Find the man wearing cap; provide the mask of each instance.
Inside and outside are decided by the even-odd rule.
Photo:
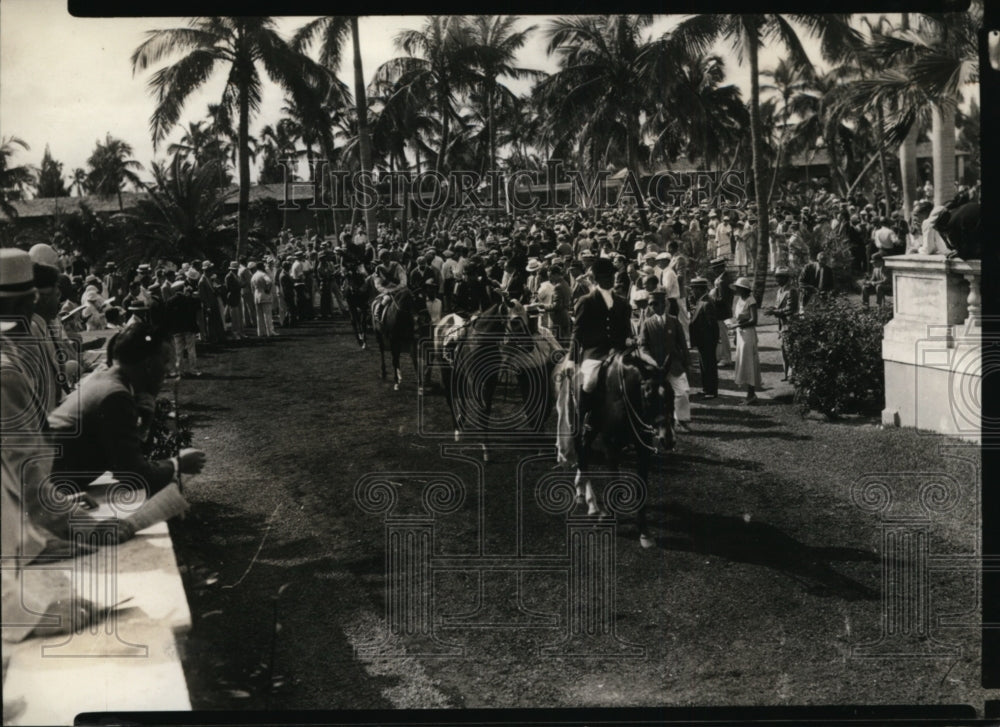
[[[546,315],[546,325],[563,347],[568,347],[573,332],[572,305],[572,292],[566,280],[563,268],[558,265],[552,265],[549,269],[549,282],[551,286],[551,296],[544,308]]]
[[[254,270],[250,265],[246,257],[241,257],[239,261],[238,277],[240,281],[243,318],[244,325],[249,328],[254,320],[255,310],[251,281]]]
[[[698,350],[702,392],[705,399],[715,398],[718,394],[718,373],[717,350],[720,334],[715,302],[709,297],[709,280],[699,276],[690,281],[695,303],[689,326],[691,345]]]
[[[407,274],[400,264],[392,259],[390,251],[383,249],[380,255],[380,264],[377,268],[372,279],[374,286],[380,295],[373,303],[372,307],[373,321],[380,321],[382,312],[391,299],[393,293],[407,288]]]
[[[624,350],[631,333],[630,312],[627,302],[613,293],[614,267],[608,259],[596,259],[592,270],[595,287],[575,302],[573,340],[575,344],[575,359],[578,363],[581,388],[579,411],[584,430],[588,425],[593,402],[593,393],[597,384],[601,364],[611,352]]]
[[[689,363],[688,347],[678,319],[667,311],[667,291],[662,288],[658,288],[651,293],[651,303],[639,327],[637,339],[639,356],[653,367],[663,370],[674,394],[675,410],[675,421],[685,430],[689,430],[691,417],[689,390],[686,373]]]
[[[876,253],[871,257],[872,270],[868,278],[861,282],[862,306],[866,309],[870,307],[870,294],[875,291],[877,306],[882,307],[886,295],[890,294],[892,281],[885,271],[883,255]]]
[[[822,250],[816,254],[814,261],[805,266],[801,272],[799,282],[802,293],[802,307],[807,306],[817,293],[832,291],[834,286],[833,271],[826,263],[826,254]]]
[[[221,343],[225,338],[225,329],[219,305],[219,299],[210,277],[213,265],[209,260],[202,262],[202,273],[198,280],[198,296],[201,302],[203,315],[206,323],[206,343],[217,344]]]
[[[242,287],[239,275],[239,264],[235,260],[230,262],[224,282],[225,294],[225,310],[230,320],[232,333],[235,340],[240,340],[244,338],[243,330]]]
[[[201,307],[197,294],[198,276],[196,271],[190,269],[185,276],[172,284],[172,296],[166,303],[167,328],[173,336],[174,363],[173,372],[180,376],[202,376],[197,367],[196,338],[198,331],[198,317]]]
[[[251,279],[251,287],[253,291],[257,332],[259,338],[278,336],[274,328],[273,313],[274,291],[274,278],[266,267],[262,265],[255,270]]]
[[[774,273],[778,287],[776,293],[775,306],[765,311],[770,315],[776,317],[778,321],[778,334],[781,346],[783,373],[783,381],[787,381],[790,374],[790,368],[787,356],[787,334],[783,332],[793,318],[798,312],[798,305],[799,301],[797,289],[791,285],[791,277],[789,269],[783,266],[779,266]]]

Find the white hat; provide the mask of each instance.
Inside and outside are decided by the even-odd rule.
[[[541,265],[537,258],[530,258],[526,270],[528,272],[534,272],[540,269]]]
[[[28,253],[33,263],[59,268],[59,256],[50,245],[43,243],[38,243],[31,247]]]
[[[28,252],[15,248],[1,248],[0,253],[0,298],[12,298],[36,293],[34,278],[33,262]]]

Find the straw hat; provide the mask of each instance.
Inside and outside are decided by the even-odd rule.
[[[33,263],[50,266],[59,269],[59,259],[58,255],[52,247],[47,244],[39,243],[31,247],[28,252],[29,256]]]
[[[0,253],[0,298],[7,298],[18,297],[35,293],[33,261],[28,253],[16,248],[1,248]]]
[[[752,283],[748,277],[739,277],[735,282],[731,284],[730,288],[741,288],[747,290],[752,290]]]
[[[535,258],[531,258],[528,262],[526,269],[527,272],[531,273],[535,272],[541,268],[540,262]]]

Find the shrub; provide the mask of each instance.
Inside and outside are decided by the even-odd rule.
[[[812,409],[832,418],[849,413],[874,414],[882,408],[884,400],[884,370],[881,346],[884,326],[892,316],[891,308],[865,310],[839,295],[818,295],[809,305],[802,316],[792,320],[786,331],[788,364],[792,367],[791,380],[796,389],[796,397],[805,412]]]
[[[156,407],[150,427],[149,437],[145,441],[142,446],[143,453],[151,460],[166,459],[177,455],[180,449],[191,446],[193,435],[187,416],[183,415],[176,417],[174,404],[167,398],[161,397],[156,400]]]

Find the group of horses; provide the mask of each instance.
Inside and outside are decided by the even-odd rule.
[[[651,372],[631,350],[613,354],[602,367],[588,428],[583,429],[576,417],[577,370],[565,347],[545,328],[531,318],[525,306],[491,287],[488,281],[472,279],[463,283],[484,288],[470,298],[489,302],[481,310],[465,315],[449,313],[433,325],[426,307],[407,287],[390,294],[391,302],[377,310],[375,304],[378,294],[371,275],[361,265],[344,271],[341,285],[358,345],[365,350],[370,329],[379,345],[382,378],[387,379],[385,352],[389,352],[396,392],[402,382],[401,359],[405,351],[410,355],[420,397],[430,385],[432,368],[440,370],[440,383],[450,411],[456,443],[464,437],[479,440],[484,462],[490,461],[490,440],[513,435],[523,442],[552,446],[544,426],[555,408],[557,459],[568,469],[575,467],[576,513],[598,518],[609,516],[595,494],[589,474],[597,461],[618,472],[628,451],[634,451],[637,475],[645,487],[653,458],[674,448],[673,396],[663,371]],[[494,413],[495,396],[502,380],[516,379],[522,405],[517,415],[499,418]],[[646,510],[644,502],[636,513],[642,547],[653,545],[646,528]]]

